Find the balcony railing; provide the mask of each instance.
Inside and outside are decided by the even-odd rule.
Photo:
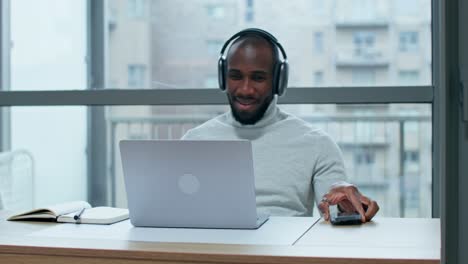
[[[350,12],[348,9],[347,12],[338,12],[335,18],[335,25],[337,29],[344,28],[342,29],[353,28],[370,28],[374,29],[383,28],[388,28],[390,24],[390,15],[386,12],[377,12],[373,7],[366,7],[368,8],[365,13],[359,12]]]
[[[389,27],[389,20],[387,19],[379,19],[374,19],[340,19],[335,22],[336,29],[337,28],[385,28]]]
[[[371,67],[389,67],[390,60],[388,56],[384,54],[384,52],[380,50],[354,49],[347,49],[345,50],[340,50],[336,55],[336,65],[342,67],[362,66]]]

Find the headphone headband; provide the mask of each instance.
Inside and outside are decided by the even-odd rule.
[[[289,66],[286,53],[283,47],[273,35],[266,31],[261,29],[255,28],[249,28],[239,32],[235,34],[226,41],[221,50],[220,55],[218,62],[218,76],[219,86],[222,91],[226,90],[226,79],[225,75],[227,70],[227,61],[225,53],[228,46],[232,43],[237,39],[243,36],[251,34],[261,37],[268,41],[273,46],[276,59],[273,72],[273,86],[272,88],[274,93],[280,96],[284,94],[288,81]],[[281,53],[282,59],[278,55],[277,49],[279,49]]]
[[[264,30],[256,28],[249,28],[241,31],[235,34],[228,39],[223,46],[220,52],[220,56],[224,58],[225,60],[225,54],[224,54],[228,46],[236,39],[242,36],[250,34],[257,35],[262,37],[270,42],[275,46],[278,47],[284,60],[287,60],[287,56],[285,51],[281,44],[278,41],[272,34]]]

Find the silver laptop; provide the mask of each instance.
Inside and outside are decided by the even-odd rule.
[[[144,227],[171,227],[206,228],[257,229],[269,218],[267,216],[257,217],[251,141],[210,141],[172,140],[121,140],[120,147],[126,192],[131,223],[135,226]]]

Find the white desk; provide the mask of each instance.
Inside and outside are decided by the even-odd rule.
[[[71,237],[83,239],[106,239],[130,241],[171,243],[194,243],[227,244],[258,245],[292,245],[320,219],[317,217],[272,217],[258,229],[253,230],[227,229],[204,229],[182,228],[144,228],[132,226],[129,220],[124,221],[110,225],[65,224],[57,224],[52,226],[30,234],[31,236],[42,237],[48,237],[67,238]]]
[[[334,227],[322,222],[315,224],[293,245],[243,245],[225,244],[146,242],[99,238],[77,238],[73,236],[55,237],[39,236],[30,234],[61,224],[25,222],[9,222],[4,220],[6,216],[5,212],[0,212],[0,263],[70,263],[74,264],[117,263],[251,263],[362,263],[366,264],[385,263],[428,263],[435,264],[440,262],[440,240],[439,221],[435,219],[397,219],[377,218],[375,222],[353,227]]]
[[[440,223],[439,219],[398,218],[381,218],[377,217],[371,222],[355,226],[334,226],[322,220],[315,224],[295,245],[314,248],[319,254],[323,248],[325,252],[328,248],[335,248],[334,252],[327,254],[322,253],[322,256],[363,257],[379,259],[383,258],[388,259],[427,260],[427,261],[440,259],[441,244],[440,233]]]

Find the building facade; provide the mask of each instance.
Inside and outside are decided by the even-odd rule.
[[[370,86],[400,86],[429,85],[431,81],[431,1],[353,0],[314,1],[304,0],[289,1],[253,0],[203,0],[195,1],[173,0],[113,0],[108,2],[108,88],[168,89],[191,88],[218,88],[217,63],[220,50],[226,39],[243,28],[256,27],[263,28],[276,36],[287,51],[290,70],[289,87]],[[431,145],[431,110],[429,105],[407,104],[364,105],[284,105],[283,108],[326,130],[337,142],[342,149],[349,180],[359,186],[362,191],[379,202],[384,216],[430,217],[432,184]],[[116,146],[120,138],[178,138],[188,129],[226,110],[226,106],[147,107],[108,107],[110,146]],[[110,147],[109,152],[112,162],[110,176],[116,178],[115,191],[115,205],[126,206],[119,155],[116,147]]]

